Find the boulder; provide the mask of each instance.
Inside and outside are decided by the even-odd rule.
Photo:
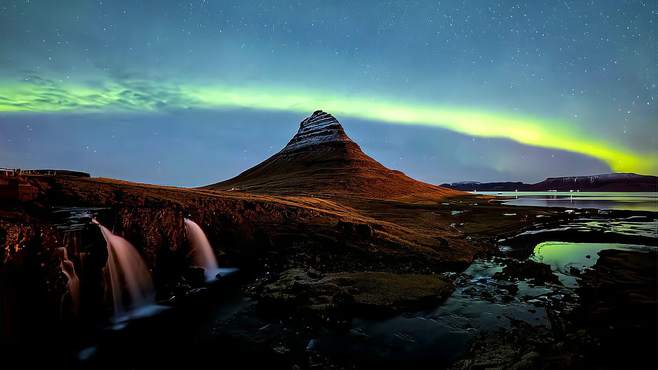
[[[278,279],[264,286],[260,295],[265,304],[296,309],[322,315],[338,312],[349,315],[372,316],[391,315],[404,311],[417,310],[439,302],[449,296],[454,288],[451,282],[437,275],[399,274],[380,272],[345,272],[322,274],[309,270],[295,268],[284,271]]]
[[[549,283],[561,285],[561,283],[556,275],[554,274],[549,266],[545,264],[530,260],[519,261],[517,260],[509,260],[503,271],[495,274],[493,278],[504,280],[513,280],[515,279],[530,280],[535,284],[542,285]]]

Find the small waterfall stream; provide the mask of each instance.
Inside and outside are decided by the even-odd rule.
[[[61,262],[60,264],[62,271],[67,278],[67,285],[68,291],[71,301],[71,309],[73,314],[77,315],[79,311],[80,305],[80,281],[77,275],[75,270],[74,263],[68,258],[68,254],[66,248],[58,248],[59,253]]]
[[[206,280],[214,280],[218,272],[218,263],[212,248],[205,234],[199,225],[187,218],[184,220],[188,238],[191,246],[192,263],[196,266],[204,268],[205,272]]]
[[[155,305],[155,294],[152,280],[145,263],[140,255],[133,245],[125,239],[114,234],[108,229],[94,220],[93,222],[99,226],[107,244],[108,256],[106,271],[108,273],[114,308],[114,321],[118,322],[141,315],[138,311],[142,308]]]

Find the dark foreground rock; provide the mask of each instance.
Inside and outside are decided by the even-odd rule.
[[[394,314],[399,312],[419,309],[439,302],[447,297],[454,289],[452,283],[436,275],[402,274],[379,272],[349,272],[322,274],[301,269],[291,269],[282,273],[278,279],[262,288],[261,298],[265,305],[282,308],[293,307],[297,310],[305,311],[316,316],[322,316],[338,313],[349,315],[380,316]]]
[[[568,368],[573,365],[573,360],[570,355],[555,355],[562,344],[557,343],[548,328],[532,326],[524,322],[513,322],[512,330],[500,331],[493,334],[483,336],[475,342],[469,354],[453,365],[451,369],[514,369],[518,370],[525,369]],[[551,353],[551,358],[547,362],[546,353]]]
[[[504,268],[502,272],[497,273],[493,276],[497,279],[525,279],[530,280],[535,284],[542,285],[546,283],[561,284],[558,278],[551,270],[550,266],[548,265],[530,260],[519,261],[515,260],[509,260]]]
[[[580,304],[573,310],[565,310],[561,307],[552,306],[546,307],[551,323],[550,327],[534,326],[514,320],[510,329],[483,335],[473,343],[471,350],[453,365],[453,369],[475,369],[494,368],[517,369],[578,369],[582,368],[611,369],[627,368],[648,369],[656,367],[656,269],[657,254],[655,250],[639,251],[605,250],[599,253],[599,259],[593,268],[582,273],[578,293]]]
[[[581,327],[597,339],[599,345],[595,348],[588,348],[589,356],[599,367],[619,368],[623,367],[656,368],[656,293],[657,255],[656,250],[642,252],[638,251],[604,250],[599,253],[599,259],[594,268],[583,273],[581,285],[578,291],[582,302],[580,309],[576,311],[573,319],[579,323]]]

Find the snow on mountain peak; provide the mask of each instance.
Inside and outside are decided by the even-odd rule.
[[[295,150],[305,147],[330,142],[352,142],[347,136],[338,120],[330,114],[320,110],[317,110],[310,116],[306,118],[300,123],[300,127],[296,135],[290,141],[282,151],[283,152]]]

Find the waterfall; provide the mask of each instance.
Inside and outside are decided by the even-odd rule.
[[[66,248],[57,248],[60,256],[60,266],[64,274],[67,278],[67,285],[68,291],[71,301],[71,310],[73,314],[77,315],[79,311],[80,303],[80,282],[78,277],[75,271],[74,265],[72,261],[68,259],[68,254]]]
[[[184,221],[191,250],[192,261],[193,265],[201,267],[205,269],[206,280],[214,280],[218,272],[218,265],[217,260],[210,244],[205,234],[199,225],[192,221],[186,218]]]
[[[106,266],[113,300],[115,321],[122,321],[128,318],[142,316],[136,311],[141,308],[154,305],[155,301],[155,294],[152,280],[145,263],[133,245],[125,239],[114,234],[104,226],[93,220],[99,226],[107,244],[108,258]]]

